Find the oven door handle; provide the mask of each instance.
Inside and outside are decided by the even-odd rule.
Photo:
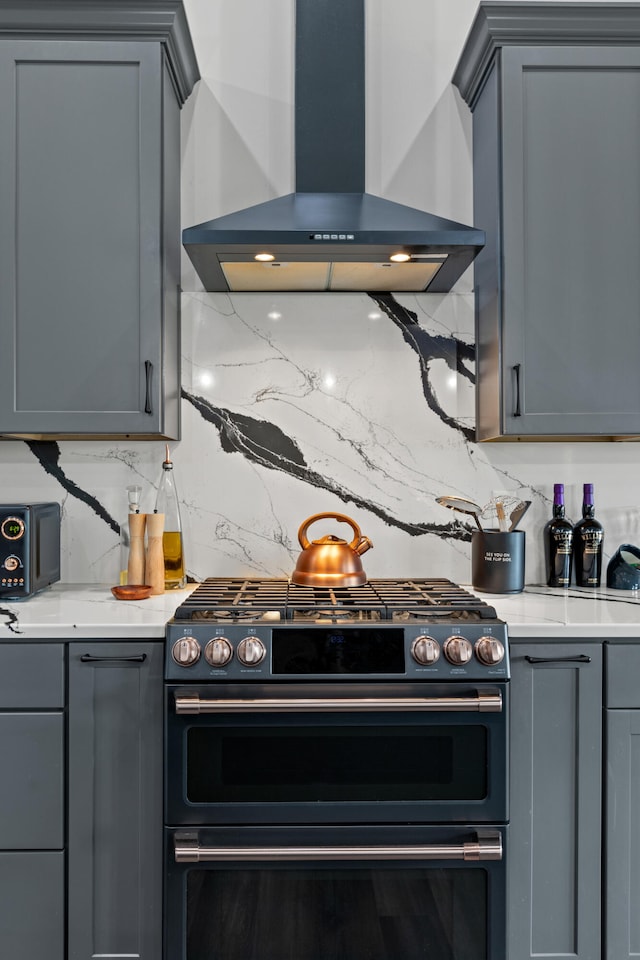
[[[223,847],[200,846],[196,838],[175,839],[174,855],[176,863],[271,861],[331,861],[335,860],[360,861],[383,860],[460,861],[471,862],[503,860],[502,838],[499,832],[487,831],[474,839],[454,844],[403,845],[393,846],[333,846]]]
[[[471,696],[428,697],[422,698],[307,698],[217,699],[204,699],[197,696],[175,696],[175,709],[177,715],[192,714],[275,712],[369,712],[373,711],[454,712],[502,712],[502,693],[498,690],[478,690]]]

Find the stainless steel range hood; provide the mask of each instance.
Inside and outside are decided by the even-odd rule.
[[[296,192],[183,230],[183,244],[207,291],[448,291],[485,244],[484,232],[365,192],[365,141],[364,0],[296,0],[295,101],[295,155]]]

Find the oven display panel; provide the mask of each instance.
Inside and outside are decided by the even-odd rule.
[[[402,628],[377,628],[369,625],[365,629],[315,625],[312,629],[272,629],[272,675],[333,675],[396,674],[401,675],[405,673],[404,632]]]

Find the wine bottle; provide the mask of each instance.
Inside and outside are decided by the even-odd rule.
[[[184,587],[186,582],[182,528],[178,498],[172,464],[169,454],[169,447],[167,444],[165,460],[162,465],[162,472],[156,500],[156,512],[165,516],[164,529],[162,537],[165,572],[165,590],[179,589]]]
[[[573,549],[573,525],[565,516],[564,491],[564,484],[554,484],[553,516],[544,527],[544,537],[547,585],[551,587],[566,587],[570,585],[572,571]]]
[[[576,585],[580,587],[599,587],[601,578],[604,531],[602,524],[595,519],[593,484],[583,484],[582,520],[578,522],[574,528],[574,557]]]

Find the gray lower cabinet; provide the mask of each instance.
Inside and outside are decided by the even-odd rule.
[[[606,960],[625,960],[640,956],[640,801],[640,644],[607,644],[606,718],[605,722],[607,757],[605,799],[605,836],[606,850],[605,869],[606,891],[605,904]]]
[[[487,243],[475,261],[477,369],[477,434],[478,440],[579,437],[599,439],[640,435],[640,392],[637,387],[640,340],[637,305],[640,300],[640,128],[637,118],[640,95],[640,4],[582,3],[482,2],[453,79],[473,112],[474,224],[486,231]]]
[[[180,276],[180,108],[199,76],[181,1],[173,0],[159,4],[142,0],[80,4],[66,0],[3,0],[0,9],[0,313],[0,435],[21,437],[82,436],[179,437],[180,396],[179,290]]]
[[[64,648],[62,644],[9,644],[0,645],[0,864],[0,957],[24,960],[65,960],[65,681]]]
[[[581,960],[601,960],[601,793],[602,771],[602,647],[601,643],[511,642],[510,820],[508,854],[508,960],[527,960],[543,956],[549,960],[571,957]]]
[[[163,734],[163,644],[159,642],[76,642],[69,644],[68,771],[69,778],[68,895],[68,960],[90,960],[95,957],[158,960],[162,955],[162,907],[163,807],[162,764]]]

